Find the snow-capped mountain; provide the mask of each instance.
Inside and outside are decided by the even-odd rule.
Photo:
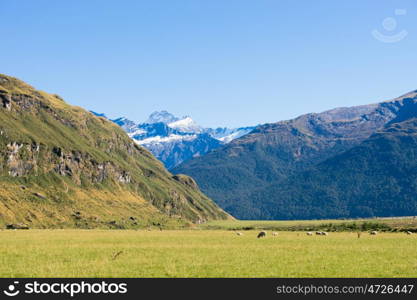
[[[242,127],[234,129],[225,128],[221,128],[211,129],[210,128],[206,129],[206,133],[210,134],[212,137],[224,143],[229,143],[229,142],[251,132],[251,131],[256,127],[253,126],[249,127]]]
[[[137,126],[138,125],[134,122],[123,117],[122,118],[118,118],[113,120],[112,121],[124,129],[126,132],[131,133],[131,132],[136,130]],[[103,114],[97,114],[95,115],[102,116],[106,116]]]
[[[198,125],[197,125],[195,121],[190,117],[187,116],[182,119],[169,123],[168,126],[177,130],[184,132],[197,133],[201,133],[205,130]]]
[[[198,125],[191,117],[187,116],[179,118],[166,111],[153,112],[144,123],[136,123],[123,117],[112,120],[127,132],[127,133],[136,143],[145,147],[149,150],[170,169],[194,157],[203,155],[227,143],[252,131],[256,127],[245,127],[232,129],[228,128],[204,128]],[[105,115],[91,112],[98,116],[105,117]]]
[[[166,111],[156,111],[155,113],[154,111],[144,123],[152,124],[155,123],[164,123],[166,124],[181,120],[178,118]]]
[[[173,115],[166,111],[157,111],[152,113],[149,117],[144,123],[151,124],[159,123],[163,123],[172,128],[182,132],[195,133],[201,133],[205,130],[197,124],[191,117],[187,116],[180,118]]]

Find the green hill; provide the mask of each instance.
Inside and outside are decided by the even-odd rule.
[[[32,227],[100,227],[123,228],[157,225],[181,225],[191,222],[198,223],[214,219],[224,219],[230,217],[200,191],[194,181],[186,176],[173,176],[145,149],[137,145],[116,125],[81,108],[68,105],[58,96],[35,90],[30,86],[12,77],[0,74],[0,224],[15,223],[24,223]]]

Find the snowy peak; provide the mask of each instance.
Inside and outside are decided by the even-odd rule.
[[[150,124],[157,123],[164,123],[166,124],[178,121],[179,119],[172,114],[164,110],[162,111],[157,111],[153,112],[145,122],[146,123]]]
[[[169,126],[173,128],[177,127],[181,128],[182,127],[186,127],[195,124],[194,120],[189,117],[185,117],[184,119],[178,120],[174,122],[169,123]]]
[[[191,118],[187,116],[174,122],[169,123],[168,126],[172,128],[183,132],[187,132],[200,133],[203,131],[201,127]]]
[[[190,116],[186,116],[179,118],[172,114],[164,110],[160,111],[153,112],[145,122],[145,123],[150,124],[163,123],[173,129],[186,133],[201,133],[202,129]]]
[[[194,157],[204,155],[209,152],[226,144],[235,139],[252,131],[255,127],[229,128],[204,128],[198,125],[191,117],[187,116],[180,118],[164,110],[153,112],[144,123],[137,123],[124,117],[111,120],[125,130],[130,137],[139,145],[146,147],[149,150],[170,169]],[[93,112],[97,116],[106,117],[106,115]]]
[[[115,123],[121,127],[127,132],[130,133],[135,130],[136,130],[137,124],[134,122],[124,117],[120,117],[122,118],[118,118],[113,120],[110,120]]]

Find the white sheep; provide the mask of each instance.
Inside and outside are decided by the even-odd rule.
[[[314,234],[312,232],[308,232],[306,233],[308,236],[312,236]]]

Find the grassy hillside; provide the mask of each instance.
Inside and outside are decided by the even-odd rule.
[[[23,222],[32,227],[103,227],[120,228],[167,224],[176,225],[192,222],[203,222],[210,219],[227,218],[228,216],[209,199],[201,193],[193,180],[185,176],[172,176],[147,150],[134,144],[121,128],[109,121],[93,115],[81,108],[68,105],[58,96],[35,90],[30,86],[12,77],[0,74],[0,224]]]

